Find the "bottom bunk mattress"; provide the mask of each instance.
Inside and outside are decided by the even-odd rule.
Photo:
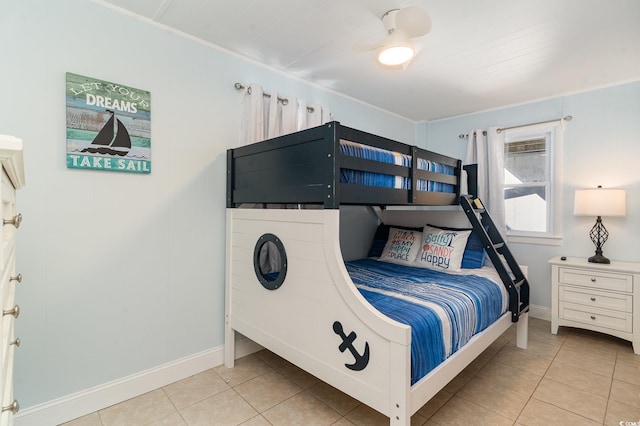
[[[508,309],[508,294],[495,270],[488,267],[452,273],[390,263],[368,258],[344,263],[352,280],[360,292],[370,304],[386,316],[411,327],[411,384],[414,384],[463,346],[477,333],[482,331],[498,319]]]

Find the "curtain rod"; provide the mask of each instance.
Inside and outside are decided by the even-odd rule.
[[[246,89],[248,94],[251,94],[251,87],[247,87],[240,83],[236,82],[233,87],[237,90],[242,90]],[[287,105],[289,101],[285,98],[277,97],[277,100],[281,102],[283,105]],[[312,113],[316,110],[312,107],[307,106],[307,112]],[[271,93],[263,92],[263,96],[266,97],[271,97]]]
[[[573,120],[571,115],[567,115],[558,119],[544,121],[532,123],[513,126],[501,128],[498,128],[495,132],[500,133],[505,130],[513,129],[528,126],[550,123],[558,121],[569,121]],[[468,134],[460,134],[459,137],[461,139],[468,137]],[[485,135],[488,133],[485,131],[483,131],[483,135]]]

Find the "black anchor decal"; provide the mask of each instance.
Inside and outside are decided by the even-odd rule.
[[[355,358],[355,362],[352,364],[345,364],[346,367],[352,370],[357,371],[363,370],[368,365],[369,359],[369,347],[368,342],[365,342],[364,354],[359,354],[353,345],[353,342],[357,336],[355,332],[351,332],[348,336],[344,333],[342,324],[338,321],[333,322],[333,329],[335,333],[341,337],[343,341],[339,346],[339,351],[344,352],[347,348]]]

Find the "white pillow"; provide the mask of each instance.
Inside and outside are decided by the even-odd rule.
[[[422,234],[421,250],[415,261],[415,266],[419,267],[445,271],[459,271],[461,268],[462,259],[468,238],[471,233],[471,230],[446,230],[428,226],[424,226]]]
[[[388,262],[413,266],[417,256],[421,249],[422,233],[419,231],[402,229],[391,227],[389,230],[389,235],[386,243],[379,260]]]

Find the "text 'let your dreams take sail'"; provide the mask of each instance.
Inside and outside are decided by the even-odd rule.
[[[75,74],[67,73],[66,99],[67,109],[67,168],[75,168],[140,173],[151,173],[150,108],[150,92]]]

